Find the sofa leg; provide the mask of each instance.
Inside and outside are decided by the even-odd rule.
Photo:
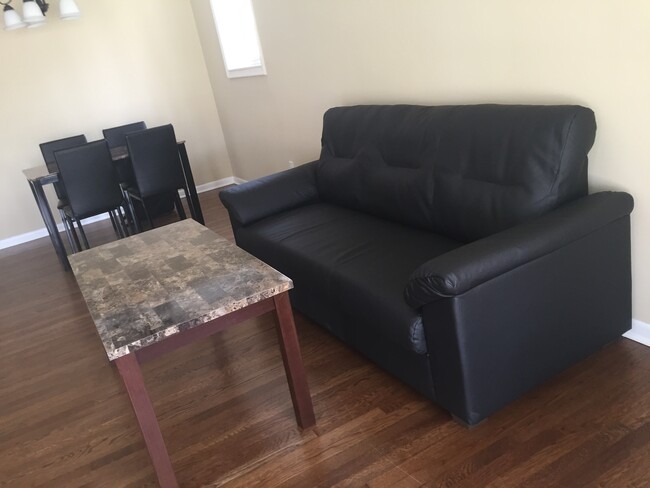
[[[475,424],[469,424],[460,418],[453,414],[451,414],[452,419],[458,424],[462,426],[469,430],[472,430],[477,427],[483,424],[487,419],[488,418],[486,418]]]

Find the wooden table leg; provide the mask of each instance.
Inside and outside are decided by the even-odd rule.
[[[162,488],[177,488],[178,484],[171,463],[155,414],[151,401],[145,387],[141,370],[135,354],[128,354],[115,360],[116,365],[122,377],[139,425],[159,483]]]
[[[297,422],[302,429],[306,429],[315,425],[315,418],[304,366],[301,354],[288,292],[274,296],[275,311],[277,320],[277,328],[280,347]]]

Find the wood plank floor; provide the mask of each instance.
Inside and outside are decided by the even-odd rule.
[[[296,318],[318,423],[315,431],[298,431],[270,314],[145,364],[144,375],[181,486],[288,487],[368,486],[373,487],[643,487],[650,486],[650,349],[623,338],[525,396],[471,431],[452,422],[447,413],[389,376],[298,314]],[[0,487],[155,487],[155,478],[130,405],[116,369],[109,364],[72,274],[62,271],[46,238],[0,251]],[[200,195],[209,228],[232,238],[227,215],[219,201],[217,190]],[[90,243],[98,244],[113,238],[109,223],[102,222],[88,226]]]

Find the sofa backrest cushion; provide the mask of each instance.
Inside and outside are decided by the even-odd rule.
[[[596,125],[593,112],[583,107],[565,106],[466,105],[432,107],[396,105],[339,107],[328,110],[324,118],[321,159],[316,171],[316,180],[321,197],[341,205],[432,230],[465,242],[489,235],[544,213],[567,201],[587,194],[587,154],[594,141]]]
[[[336,158],[328,156],[322,157],[316,168],[316,180],[320,195],[324,200],[420,228],[430,229],[434,226],[432,209],[433,205],[431,188],[433,188],[432,171],[425,165],[419,168],[392,166],[386,163],[378,149],[369,146],[361,149],[354,158]]]

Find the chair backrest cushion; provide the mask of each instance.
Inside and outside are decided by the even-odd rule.
[[[137,186],[142,197],[170,192],[184,187],[184,182],[180,158],[173,126],[170,124],[128,134],[126,138]]]
[[[468,242],[494,233],[544,213],[567,201],[587,194],[587,154],[594,142],[596,126],[593,111],[579,106],[468,105],[431,107],[396,105],[339,107],[328,110],[324,117],[321,158],[316,174],[319,192],[325,200],[438,232],[452,238]]]
[[[50,172],[57,172],[58,168],[54,154],[57,151],[81,145],[87,143],[86,135],[79,135],[42,143],[39,146],[47,167]],[[67,193],[62,182],[56,182],[54,186],[57,197],[62,200],[67,198]]]
[[[83,218],[105,212],[115,208],[121,204],[123,199],[117,176],[107,143],[103,139],[72,148],[56,151],[55,156],[62,180],[68,193],[69,203],[75,216],[79,218]]]
[[[143,120],[138,122],[132,123],[103,130],[103,135],[109,146],[111,148],[126,146],[126,135],[130,133],[143,130],[147,128],[146,124]]]

